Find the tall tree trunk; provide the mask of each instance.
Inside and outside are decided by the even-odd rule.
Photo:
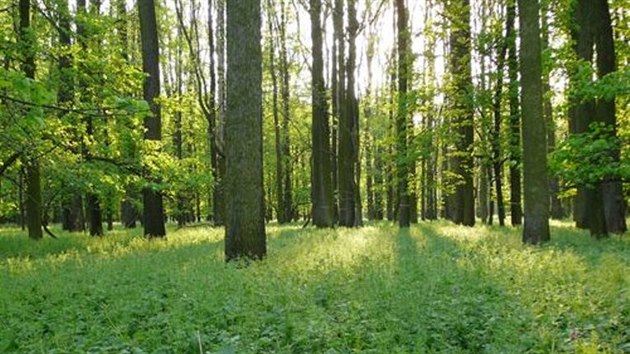
[[[180,162],[183,158],[183,152],[182,111],[181,107],[182,101],[182,77],[183,73],[182,66],[182,47],[178,46],[176,50],[175,67],[175,88],[177,97],[178,105],[173,115],[174,130],[173,135],[173,144],[175,151],[175,156]],[[177,205],[176,216],[178,227],[183,227],[187,222],[188,216],[186,210],[187,199],[184,191],[179,191],[176,196],[176,201]],[[170,52],[167,59],[172,62]],[[166,85],[169,86],[167,81],[165,80]],[[178,28],[177,35],[180,35]],[[166,92],[170,96],[171,92]],[[171,71],[167,69],[166,72]],[[170,75],[164,75],[167,77]]]
[[[290,80],[289,63],[287,47],[286,29],[287,25],[285,0],[280,0],[281,10],[280,29],[280,60],[282,83],[281,87],[282,105],[282,109],[281,140],[282,152],[281,150],[283,168],[284,172],[283,189],[284,195],[282,199],[283,205],[281,206],[283,214],[283,221],[290,222],[293,218],[293,203],[292,172],[290,150],[290,135],[289,131],[290,115]]]
[[[595,7],[596,21],[595,39],[597,54],[597,67],[598,75],[600,80],[606,75],[617,71],[616,62],[616,58],[610,12],[607,0],[597,0]],[[622,185],[618,178],[608,177],[602,182],[602,189],[604,204],[606,226],[608,232],[623,234],[627,229],[625,214],[625,203]],[[597,121],[602,122],[611,129],[609,136],[612,139],[617,139],[617,133],[616,129],[617,125],[615,101],[615,97],[608,97],[597,100],[596,109],[596,113]],[[620,153],[619,148],[612,152],[612,157],[614,161],[619,161],[620,157]]]
[[[523,233],[523,243],[536,244],[549,240],[549,196],[547,170],[547,159],[546,126],[543,114],[542,89],[542,70],[541,43],[539,19],[539,5],[538,0],[518,0],[519,10],[520,40],[520,61],[523,140],[524,201],[525,221]]]
[[[312,45],[312,110],[312,163],[311,180],[312,210],[313,224],[318,227],[333,227],[333,213],[332,204],[333,200],[329,129],[325,85],[323,71],[324,66],[322,49],[323,43],[320,13],[322,9],[321,0],[310,0],[310,9]]]
[[[387,148],[386,183],[386,216],[388,221],[393,221],[396,219],[397,199],[397,190],[398,188],[396,180],[397,167],[396,162],[396,153],[391,143]],[[396,74],[397,68],[395,63],[396,61],[396,49],[394,48],[392,52],[389,70],[390,72],[389,78],[388,107],[388,136],[391,136],[393,140],[397,142],[396,136],[396,118],[394,110],[395,102],[394,102],[396,90]]]
[[[219,226],[225,224],[225,202],[223,185],[226,166],[225,164],[224,143],[224,132],[226,101],[225,60],[225,45],[226,41],[225,34],[225,0],[217,0],[217,44],[216,50],[217,54],[217,95],[218,109],[216,130],[214,136],[214,144],[216,151],[216,165],[214,170],[215,176],[213,199],[213,211],[214,225]]]
[[[589,229],[592,236],[598,238],[605,236],[607,232],[604,202],[602,187],[602,181],[598,181],[590,186],[579,186],[574,202],[574,216],[577,227]],[[597,13],[595,2],[587,0],[578,0],[573,9],[574,25],[571,29],[571,35],[574,41],[574,50],[579,61],[578,65],[592,65],[593,55],[593,49],[597,28],[591,19],[592,14]],[[594,99],[583,100],[577,92],[579,81],[574,78],[571,83],[570,100],[570,129],[573,134],[582,134],[588,132],[590,124],[599,120],[601,116],[596,114],[596,103]],[[578,72],[571,72],[572,77]]]
[[[408,106],[409,104],[407,95],[409,78],[411,69],[410,36],[407,9],[404,0],[396,0],[395,4],[397,16],[397,38],[398,60],[398,96],[396,121],[397,161],[398,193],[399,204],[398,215],[399,228],[410,227],[409,183],[409,166],[408,157],[409,157],[407,145],[408,135],[407,131],[408,125]]]
[[[226,200],[226,220],[225,253],[227,261],[243,258],[262,259],[266,254],[266,244],[264,210],[262,139],[262,59],[261,36],[261,7],[260,0],[227,0],[227,106],[225,126],[225,142],[226,164],[225,184]]]
[[[59,43],[68,51],[60,55],[58,65],[60,80],[58,92],[58,101],[61,106],[66,107],[72,105],[74,98],[74,78],[72,68],[72,55],[70,51],[71,44],[71,16],[69,12],[68,4],[67,0],[60,1],[59,26]],[[83,217],[83,204],[80,191],[72,191],[67,199],[63,203],[63,213],[62,228],[70,232],[83,231],[85,227]],[[78,141],[80,137],[74,137]]]
[[[471,60],[470,0],[458,0],[449,5],[452,27],[450,41],[451,49],[450,68],[454,78],[455,94],[453,98],[454,119],[455,129],[457,133],[456,146],[456,154],[452,160],[454,173],[461,177],[462,181],[456,185],[454,213],[456,223],[474,227],[475,222],[474,203],[473,160],[472,152],[474,139],[473,122],[474,113],[468,97],[472,85]]]
[[[285,223],[284,212],[284,193],[283,188],[284,174],[283,163],[284,159],[282,155],[282,143],[281,130],[279,118],[278,89],[278,80],[276,67],[274,38],[277,34],[274,30],[272,14],[273,8],[273,3],[269,0],[267,6],[269,38],[268,39],[269,63],[272,82],[272,112],[275,136],[276,175],[274,180],[275,184],[276,207],[277,221],[280,223]]]
[[[509,87],[509,122],[510,130],[509,134],[510,156],[510,164],[509,168],[510,182],[510,202],[511,224],[514,226],[521,225],[523,217],[521,191],[521,128],[518,73],[518,62],[516,44],[516,32],[514,31],[512,36],[508,40],[508,65]],[[515,0],[510,0],[507,9],[509,16],[515,17],[516,11]]]
[[[556,125],[553,117],[552,98],[552,94],[550,86],[550,77],[549,72],[551,69],[551,63],[547,63],[543,61],[543,107],[546,123],[547,121],[547,135],[548,153],[554,152],[556,143]],[[554,176],[549,176],[549,185],[551,209],[550,214],[551,218],[556,219],[560,219],[564,218],[564,210],[559,196],[560,190],[560,183],[558,178]],[[549,35],[548,12],[549,3],[545,1],[541,12],[542,16],[541,22],[542,42],[543,53],[549,49]]]
[[[213,0],[208,0],[208,44],[211,55],[209,57],[209,64],[210,88],[208,96],[208,108],[209,112],[207,132],[208,140],[208,151],[210,158],[210,166],[214,179],[218,174],[219,150],[216,142],[217,130],[217,121],[218,117],[216,100],[217,96],[217,75],[215,65],[215,57],[214,53],[216,52],[214,21],[214,4]],[[208,207],[207,214],[208,220],[214,221],[215,217],[213,210],[214,197],[214,190],[211,190],[208,195]]]
[[[573,5],[573,20],[576,22],[572,24],[571,35],[574,43],[573,49],[577,56],[577,59],[586,63],[591,63],[593,56],[593,28],[590,16],[594,13],[593,2],[588,0],[578,0]],[[587,132],[591,119],[594,114],[594,102],[591,100],[586,101],[581,99],[576,93],[579,83],[575,78],[571,78],[569,96],[569,129],[571,134],[579,134]],[[576,223],[576,227],[584,229],[589,228],[589,195],[586,186],[578,186],[576,195],[573,201],[573,216]],[[572,73],[571,77],[577,73]]]
[[[507,11],[506,25],[506,29],[504,41],[498,54],[497,72],[498,74],[495,89],[493,106],[494,120],[494,124],[492,138],[493,164],[493,171],[495,183],[496,196],[498,217],[500,226],[505,226],[505,210],[503,194],[503,162],[501,151],[501,129],[502,121],[501,106],[503,87],[503,72],[509,44],[508,43],[513,37],[515,18],[515,11]]]
[[[32,156],[25,161],[25,182],[26,186],[25,201],[26,221],[29,237],[33,239],[40,239],[43,237],[42,228],[42,199],[40,169],[39,161]],[[31,27],[30,0],[19,0],[19,39],[23,53],[23,61],[22,70],[27,78],[35,79],[35,53],[33,48],[35,37]]]
[[[355,42],[357,26],[354,0],[347,0],[348,16],[348,56],[346,65],[345,80],[346,85],[344,90],[345,98],[340,101],[341,107],[341,115],[339,120],[338,141],[338,160],[339,206],[339,225],[349,227],[356,226],[357,217],[356,180],[356,166],[358,153],[357,148],[357,128],[356,124],[358,115],[358,109],[357,100],[354,87],[354,74],[356,62],[356,49]],[[345,67],[340,62],[340,67]],[[344,48],[341,44],[339,48]],[[342,77],[339,82],[343,81]],[[340,54],[344,53],[340,50]]]
[[[160,93],[159,51],[157,27],[154,0],[138,0],[138,9],[140,21],[140,29],[142,48],[143,71],[148,75],[145,79],[144,84],[144,99],[150,104],[152,115],[144,119],[145,132],[144,139],[151,141],[157,141],[161,140],[161,111],[159,103],[156,100]],[[162,237],[166,236],[164,212],[162,197],[161,193],[150,188],[143,189],[144,209],[144,235],[151,238],[156,237]],[[154,177],[150,176],[146,177],[150,179]]]
[[[88,190],[85,200],[86,204],[90,236],[103,236],[104,233],[102,223],[102,209],[96,192],[92,190]],[[85,0],[79,0],[77,3],[77,12],[82,18],[77,23],[77,36],[83,50],[87,53],[88,41],[92,35],[86,29],[87,13]],[[86,134],[89,139],[94,139],[95,130],[92,116],[85,116]],[[100,1],[96,1],[91,4],[94,15],[98,15],[100,8]],[[83,154],[86,162],[91,160],[91,154],[87,146],[83,146]],[[79,85],[79,90],[87,90],[88,84],[80,80]]]

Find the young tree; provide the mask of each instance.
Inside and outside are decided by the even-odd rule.
[[[145,118],[144,124],[146,129],[144,139],[151,141],[161,141],[161,113],[160,106],[156,99],[159,97],[160,89],[159,53],[156,17],[154,0],[138,0],[138,9],[140,21],[140,31],[142,46],[142,52],[143,70],[147,75],[144,82],[144,98],[150,105],[152,115]],[[161,193],[151,188],[145,188],[143,191],[144,203],[144,235],[148,237],[162,237],[166,236],[164,214],[162,197]]]
[[[264,210],[262,144],[262,59],[261,36],[261,0],[227,0],[227,106],[225,126],[225,139],[226,171],[224,183],[226,196],[226,225],[225,248],[226,261],[242,258],[262,259],[266,254],[266,246]]]
[[[333,211],[332,204],[333,198],[332,183],[330,137],[327,109],[325,82],[323,72],[324,65],[323,58],[323,41],[320,15],[322,9],[321,0],[310,0],[309,12],[311,21],[312,55],[312,128],[311,134],[312,148],[311,195],[313,224],[318,227],[331,227],[333,223]]]
[[[521,108],[522,112],[523,160],[525,208],[525,223],[523,233],[523,243],[536,244],[550,240],[549,227],[549,195],[547,171],[547,163],[546,124],[543,113],[542,88],[542,66],[539,15],[539,0],[518,0],[519,12],[520,40]]]

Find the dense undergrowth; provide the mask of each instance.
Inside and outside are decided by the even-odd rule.
[[[269,258],[247,267],[223,263],[222,230],[199,227],[171,231],[167,241],[146,241],[135,232],[118,231],[100,240],[81,235],[61,235],[60,239],[32,242],[16,229],[0,228],[0,352],[41,353],[273,353],[337,353],[360,352],[387,353],[429,353],[612,352],[630,352],[630,243],[628,237],[594,241],[585,233],[561,224],[553,225],[552,242],[542,247],[521,246],[519,229],[491,227],[464,228],[441,222],[422,224],[406,232],[382,223],[358,229],[319,230],[290,227],[268,227]]]

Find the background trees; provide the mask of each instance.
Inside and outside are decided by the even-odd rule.
[[[532,149],[543,142],[524,141],[539,133],[531,122],[535,103],[521,102],[519,94],[532,89],[530,79],[541,79],[542,110],[549,144],[553,216],[558,217],[572,204],[578,227],[590,228],[594,236],[624,231],[628,173],[627,70],[627,5],[620,1],[541,2],[539,9],[527,12],[541,17],[541,29],[528,40],[541,45],[528,52],[516,46],[530,34],[516,19],[516,1],[487,0],[414,2],[375,0],[366,1],[338,0],[305,1],[267,0],[260,6],[261,56],[249,64],[261,68],[261,110],[241,113],[262,118],[262,193],[265,220],[283,222],[312,219],[314,226],[360,226],[364,220],[397,219],[403,227],[419,218],[430,220],[442,216],[472,227],[477,217],[483,222],[511,220],[512,226],[522,223],[522,197],[533,197],[521,174],[540,178],[547,168],[528,159],[546,154]],[[41,224],[61,222],[68,231],[82,231],[86,220],[93,235],[104,233],[102,222],[132,226],[139,212],[147,235],[164,235],[164,221],[177,220],[180,227],[195,221],[223,225],[232,194],[246,189],[227,177],[227,97],[229,81],[225,1],[138,1],[138,8],[126,8],[124,1],[0,1],[0,26],[7,35],[0,40],[0,122],[4,133],[0,145],[0,220],[28,226],[34,237],[41,237]],[[542,57],[540,72],[518,64]],[[258,85],[247,80],[247,95]]]

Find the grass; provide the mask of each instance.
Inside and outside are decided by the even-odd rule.
[[[223,230],[198,227],[171,231],[167,241],[146,241],[136,232],[119,231],[101,239],[62,234],[59,240],[46,239],[33,243],[16,229],[0,228],[0,352],[41,353],[350,353],[471,353],[630,352],[630,240],[626,237],[593,242],[585,233],[556,222],[553,227],[552,242],[542,247],[522,246],[518,229],[491,227],[466,228],[441,222],[420,224],[405,232],[383,223],[356,229],[321,230],[268,226],[269,258],[248,267],[223,264]]]

